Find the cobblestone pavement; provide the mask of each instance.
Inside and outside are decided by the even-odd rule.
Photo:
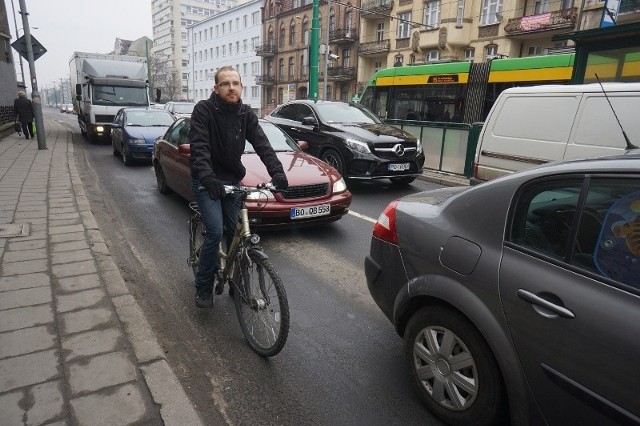
[[[118,268],[113,261],[92,213],[74,162],[72,134],[59,123],[45,117],[47,150],[38,150],[37,141],[14,134],[0,139],[0,425],[201,425],[201,421],[176,376],[171,369],[142,311],[128,290]]]

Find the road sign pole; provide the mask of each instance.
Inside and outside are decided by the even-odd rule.
[[[46,150],[45,130],[43,120],[42,105],[40,95],[38,91],[33,49],[28,18],[28,14],[26,9],[25,0],[19,0],[20,9],[19,13],[21,13],[24,30],[24,34],[26,43],[28,64],[29,64],[32,92],[32,99],[36,129],[36,133],[39,150]]]

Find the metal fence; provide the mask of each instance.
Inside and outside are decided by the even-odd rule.
[[[390,119],[386,123],[399,127],[421,140],[425,156],[425,169],[454,174],[466,177],[471,177],[472,167],[480,131],[483,123],[466,124],[462,123],[434,122]]]

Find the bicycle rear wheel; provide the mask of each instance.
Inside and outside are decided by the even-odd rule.
[[[285,290],[281,280],[275,268],[269,260],[250,254],[250,260],[245,257],[237,261],[234,272],[234,281],[238,289],[234,297],[236,310],[240,324],[244,334],[253,350],[265,357],[270,357],[279,353],[285,345],[288,336],[290,319],[288,302]]]
[[[189,220],[190,232],[190,253],[189,262],[193,270],[194,278],[198,272],[200,255],[204,241],[204,225],[200,215],[196,214]]]

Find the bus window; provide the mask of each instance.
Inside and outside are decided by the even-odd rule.
[[[376,88],[374,96],[373,103],[371,110],[375,114],[382,119],[387,119],[388,111],[387,113],[388,101],[388,88]]]

